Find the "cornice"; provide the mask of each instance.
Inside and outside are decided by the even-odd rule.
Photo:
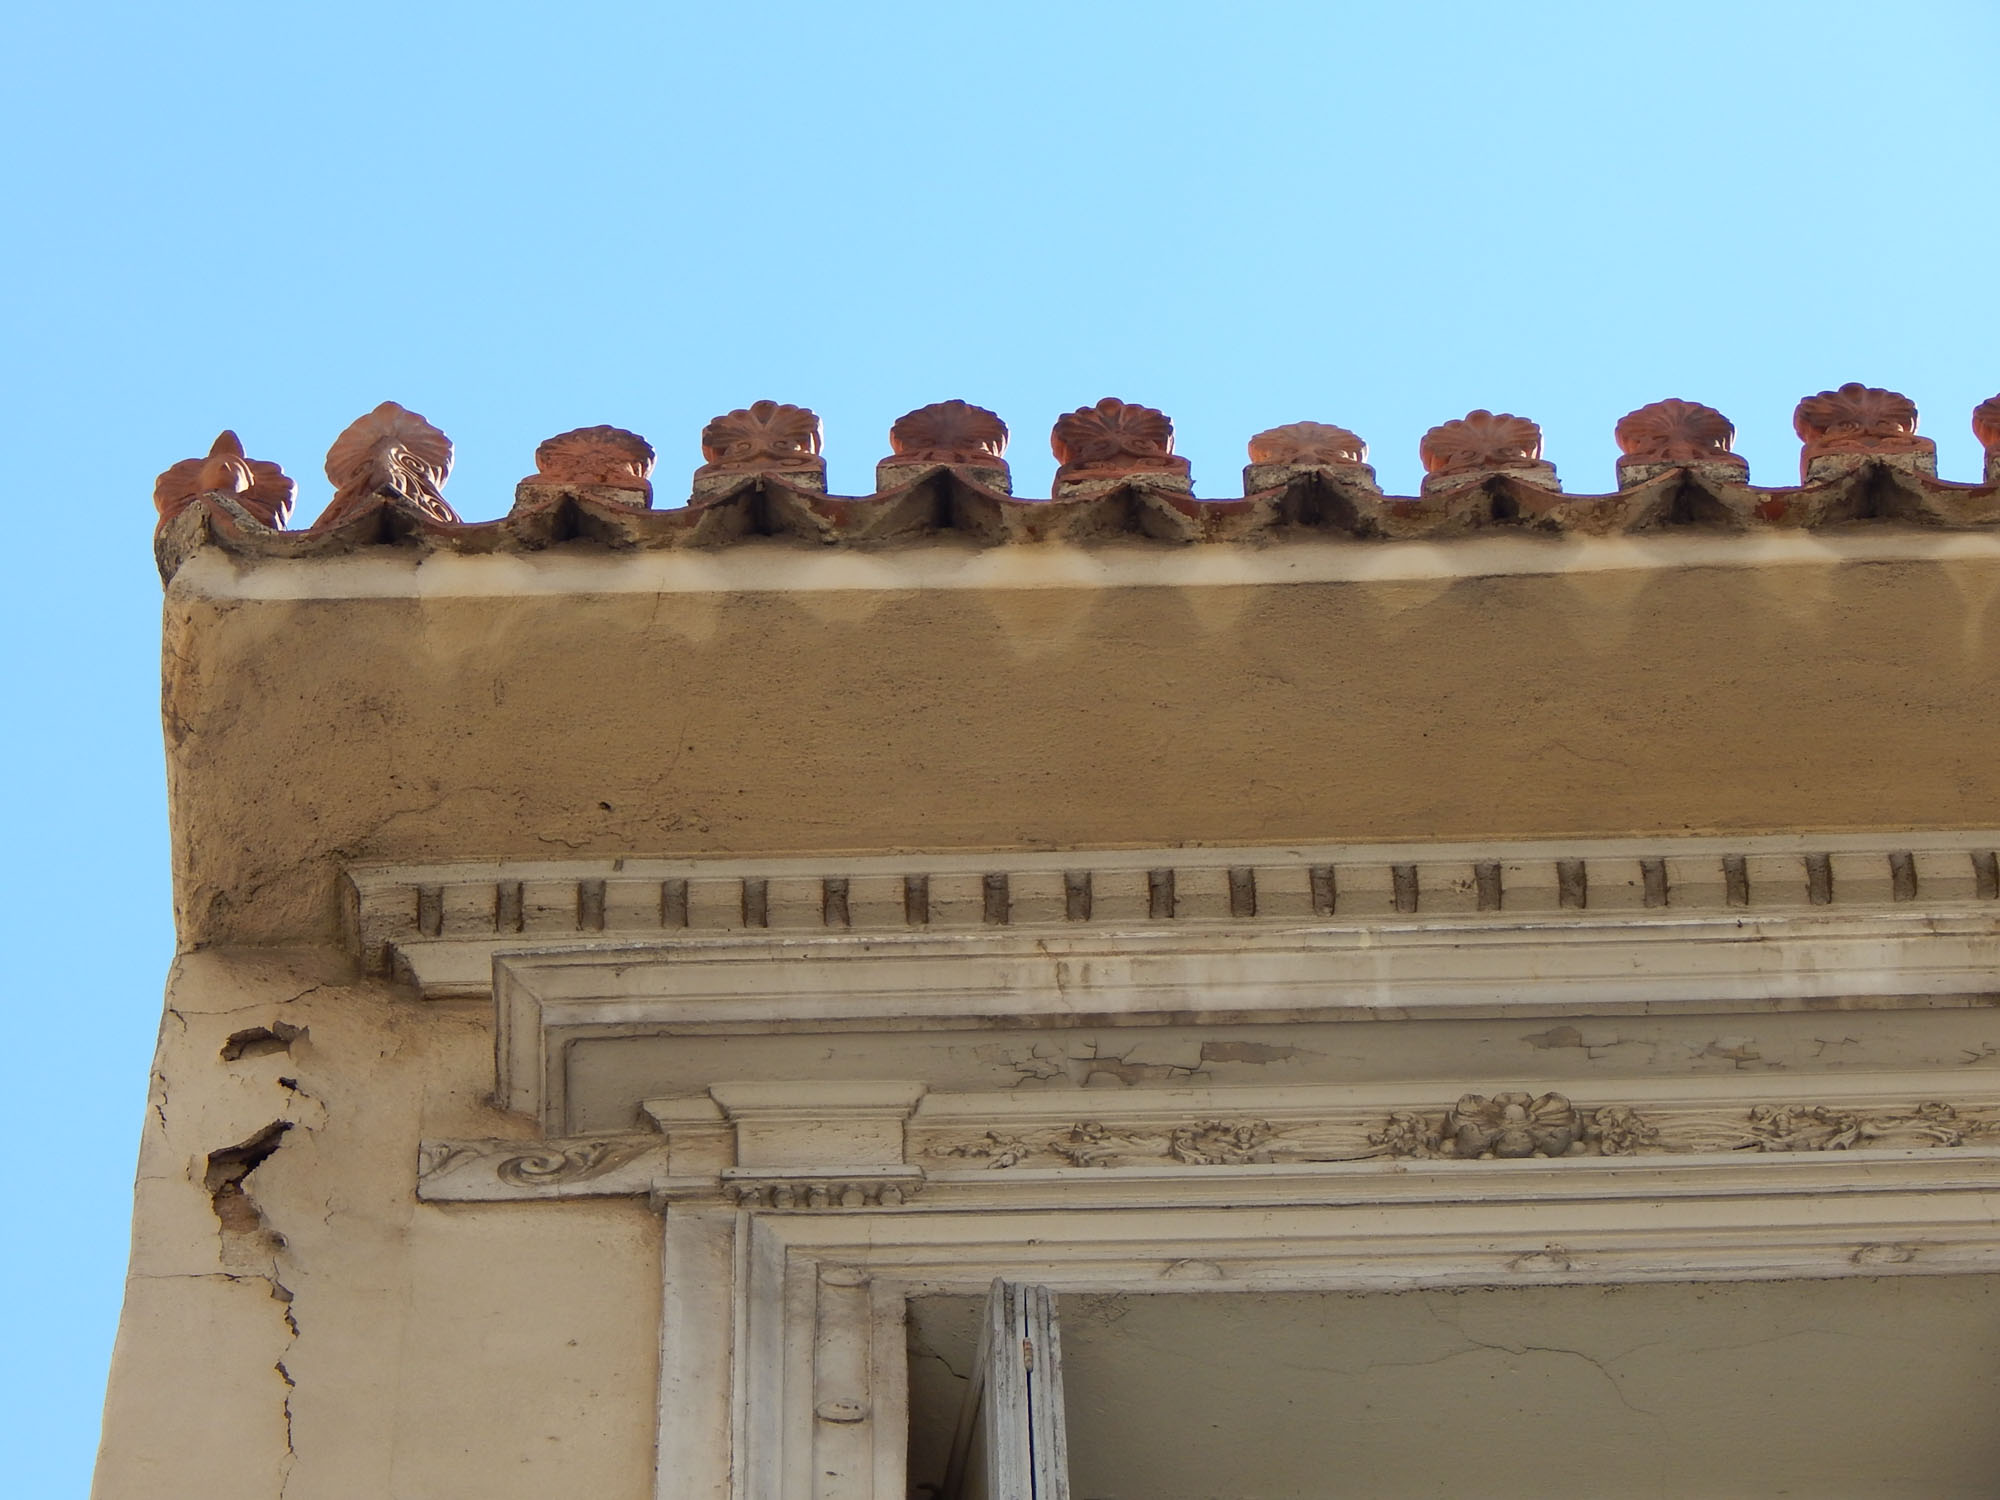
[[[665,940],[809,938],[835,936],[1268,930],[1287,925],[1413,941],[1495,942],[1511,931],[1530,941],[1603,940],[1617,932],[1648,940],[1710,936],[1855,936],[1856,929],[1813,929],[1814,916],[1873,913],[1887,920],[1946,918],[1986,923],[2000,913],[2000,832],[1571,841],[884,855],[839,859],[629,859],[353,866],[346,877],[351,942],[369,969],[401,974],[429,999],[478,998],[490,991],[493,959],[513,951],[603,948]],[[1785,934],[1757,922],[1790,923]]]

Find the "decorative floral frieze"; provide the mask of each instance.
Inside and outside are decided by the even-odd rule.
[[[973,1141],[935,1141],[924,1150],[931,1159],[977,1162],[994,1171],[1033,1165],[1097,1168],[1173,1163],[1202,1167],[1404,1159],[1491,1160],[1658,1154],[1757,1153],[1958,1147],[1976,1143],[2000,1143],[2000,1106],[1957,1107],[1934,1101],[1904,1108],[1854,1109],[1808,1104],[1771,1104],[1728,1110],[1676,1107],[1644,1112],[1623,1104],[1580,1109],[1562,1094],[1509,1091],[1487,1096],[1468,1093],[1448,1109],[1302,1121],[1199,1119],[1176,1125],[1118,1125],[1099,1120],[1079,1121],[1039,1140],[1026,1133],[990,1132]]]
[[[453,466],[453,444],[443,432],[421,416],[390,400],[349,424],[326,454],[325,473],[335,487],[334,497],[312,528],[319,531],[342,524],[379,500],[404,505],[433,522],[456,523],[459,518],[441,494]]]

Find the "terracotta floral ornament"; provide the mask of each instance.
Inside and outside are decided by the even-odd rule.
[[[972,470],[979,482],[1004,491],[1010,488],[1008,467],[1004,458],[1010,436],[1006,424],[993,411],[956,399],[923,406],[898,418],[891,426],[889,436],[891,455],[877,464],[877,490],[887,490],[915,479],[925,470],[941,465]]]
[[[387,400],[343,430],[328,452],[324,471],[335,486],[335,496],[311,528],[318,531],[342,524],[381,500],[404,508],[434,522],[455,523],[460,519],[441,495],[453,464],[453,448],[448,436],[421,416]]]
[[[1373,469],[1367,463],[1367,444],[1357,435],[1344,427],[1310,421],[1282,425],[1256,434],[1247,442],[1249,463],[1244,470],[1245,495],[1282,487],[1302,471],[1332,470],[1345,471],[1344,477],[1375,489]]]
[[[1055,480],[1055,493],[1059,498],[1111,488],[1136,478],[1160,487],[1191,490],[1188,461],[1173,453],[1174,434],[1171,420],[1158,410],[1110,397],[1057,418],[1051,433],[1051,447],[1059,466]]]
[[[2000,483],[2000,394],[1996,394],[1975,408],[1972,415],[1972,428],[1984,451],[1985,459],[1985,478],[1987,483]]]
[[[1621,487],[1631,487],[1670,469],[1692,468],[1741,482],[1748,479],[1747,461],[1732,451],[1735,430],[1732,423],[1715,408],[1677,398],[1669,398],[1640,407],[1620,419],[1613,432],[1621,453],[1617,466]]]
[[[1367,461],[1367,445],[1361,438],[1345,428],[1316,422],[1299,422],[1272,428],[1253,436],[1248,442],[1248,454],[1252,464],[1277,464],[1307,466],[1360,465]]]
[[[1551,490],[1558,487],[1554,466],[1541,459],[1542,434],[1537,423],[1511,414],[1475,409],[1462,419],[1449,420],[1429,430],[1420,441],[1420,458],[1426,473],[1424,492],[1455,488],[1499,472]]]
[[[642,437],[619,427],[601,425],[568,431],[545,440],[535,451],[537,472],[517,485],[516,508],[548,503],[565,494],[576,494],[642,509],[650,507],[652,495],[651,476],[655,460],[654,448]]]
[[[694,488],[697,498],[732,487],[748,476],[771,475],[806,488],[825,490],[825,462],[821,456],[822,432],[819,416],[805,408],[764,399],[712,419],[703,430],[700,443],[706,463],[694,473]]]
[[[1795,410],[1794,427],[1802,442],[1801,471],[1806,482],[1850,469],[1856,459],[1883,459],[1935,475],[1935,443],[1917,435],[1918,415],[1916,405],[1903,394],[1851,382],[1803,399]]]
[[[236,433],[226,430],[219,434],[206,457],[179,461],[157,477],[153,498],[162,529],[203,495],[220,495],[259,525],[280,530],[292,511],[297,486],[275,462],[247,459]]]
[[[1585,1125],[1568,1098],[1551,1092],[1537,1097],[1524,1092],[1505,1092],[1489,1097],[1472,1094],[1462,1096],[1446,1117],[1444,1135],[1451,1143],[1455,1155],[1464,1158],[1495,1157],[1500,1158],[1555,1157],[1569,1154],[1584,1137]]]

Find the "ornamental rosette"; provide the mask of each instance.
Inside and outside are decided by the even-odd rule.
[[[1614,429],[1615,439],[1627,462],[1683,465],[1734,460],[1740,463],[1732,451],[1735,432],[1732,422],[1712,407],[1672,397],[1643,406],[1621,418]]]
[[[750,474],[781,469],[818,469],[821,464],[821,421],[813,411],[795,405],[762,400],[712,419],[701,433],[701,448],[706,461],[700,474]]]
[[[615,426],[601,425],[567,431],[542,442],[535,451],[537,471],[531,482],[548,485],[597,485],[629,489],[646,488],[654,467],[655,451],[643,437]]]
[[[1643,1149],[1659,1147],[1660,1132],[1650,1121],[1629,1106],[1614,1105],[1597,1108],[1592,1115],[1585,1136],[1606,1156],[1632,1155]]]
[[[1568,1098],[1552,1092],[1536,1097],[1524,1092],[1505,1092],[1489,1097],[1473,1094],[1463,1095],[1447,1116],[1444,1133],[1459,1158],[1523,1158],[1533,1156],[1557,1157],[1565,1155],[1583,1138],[1583,1123]]]
[[[1051,431],[1051,447],[1060,467],[1059,478],[1078,478],[1158,471],[1185,472],[1186,461],[1173,455],[1174,432],[1171,421],[1159,410],[1106,397],[1093,406],[1080,408],[1059,418]]]
[[[453,464],[453,447],[447,435],[421,416],[390,400],[348,425],[326,454],[325,472],[336,488],[334,498],[313,526],[318,529],[340,524],[378,498],[404,502],[432,521],[452,523],[460,519],[441,495]]]
[[[1536,463],[1541,460],[1542,434],[1537,423],[1511,414],[1475,409],[1464,418],[1447,421],[1427,431],[1420,443],[1420,457],[1427,475],[1469,474]]]
[[[226,495],[258,522],[273,529],[282,528],[291,513],[297,486],[275,462],[247,459],[240,441],[233,431],[220,432],[206,457],[182,460],[157,476],[153,498],[163,527],[205,493]]]
[[[1299,422],[1276,427],[1256,434],[1248,441],[1248,457],[1253,464],[1308,466],[1347,466],[1365,464],[1368,446],[1360,437],[1345,428],[1316,422]]]
[[[1796,407],[1794,429],[1804,445],[1807,460],[1824,455],[1922,451],[1929,447],[1928,440],[1917,437],[1918,413],[1914,402],[1900,393],[1850,382],[1836,389],[1805,398]]]
[[[911,464],[978,465],[990,467],[1003,460],[1010,437],[1005,423],[993,411],[955,399],[926,405],[899,417],[890,427],[889,440],[894,460]]]

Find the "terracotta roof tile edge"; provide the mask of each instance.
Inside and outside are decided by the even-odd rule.
[[[1005,422],[966,401],[938,402],[897,419],[873,495],[828,495],[818,416],[806,408],[761,400],[708,423],[687,506],[652,509],[654,449],[641,436],[610,426],[577,429],[543,442],[506,518],[464,523],[442,495],[454,458],[450,438],[419,415],[387,401],[348,426],[326,458],[336,500],[305,532],[282,531],[296,489],[277,464],[248,458],[234,433],[222,433],[207,456],[174,464],[156,482],[156,552],[163,580],[204,546],[247,558],[315,558],[387,545],[458,554],[519,553],[577,541],[622,551],[721,546],[759,535],[854,548],[954,533],[981,545],[1139,537],[1161,542],[1257,542],[1317,532],[1367,540],[1437,540],[1496,530],[1608,536],[1688,528],[1744,533],[1882,523],[1961,530],[2000,526],[2000,396],[1975,408],[1972,427],[1987,452],[1983,483],[1957,483],[1937,477],[1934,442],[1916,435],[1916,406],[1902,394],[1852,383],[1802,399],[1793,417],[1802,444],[1800,485],[1753,487],[1727,418],[1713,408],[1674,398],[1631,411],[1617,425],[1619,490],[1602,494],[1564,493],[1532,420],[1480,409],[1431,429],[1419,444],[1426,475],[1418,496],[1384,495],[1357,434],[1322,422],[1295,422],[1252,437],[1241,498],[1198,499],[1164,413],[1110,397],[1059,417],[1050,442],[1060,465],[1051,500],[1012,496]]]

